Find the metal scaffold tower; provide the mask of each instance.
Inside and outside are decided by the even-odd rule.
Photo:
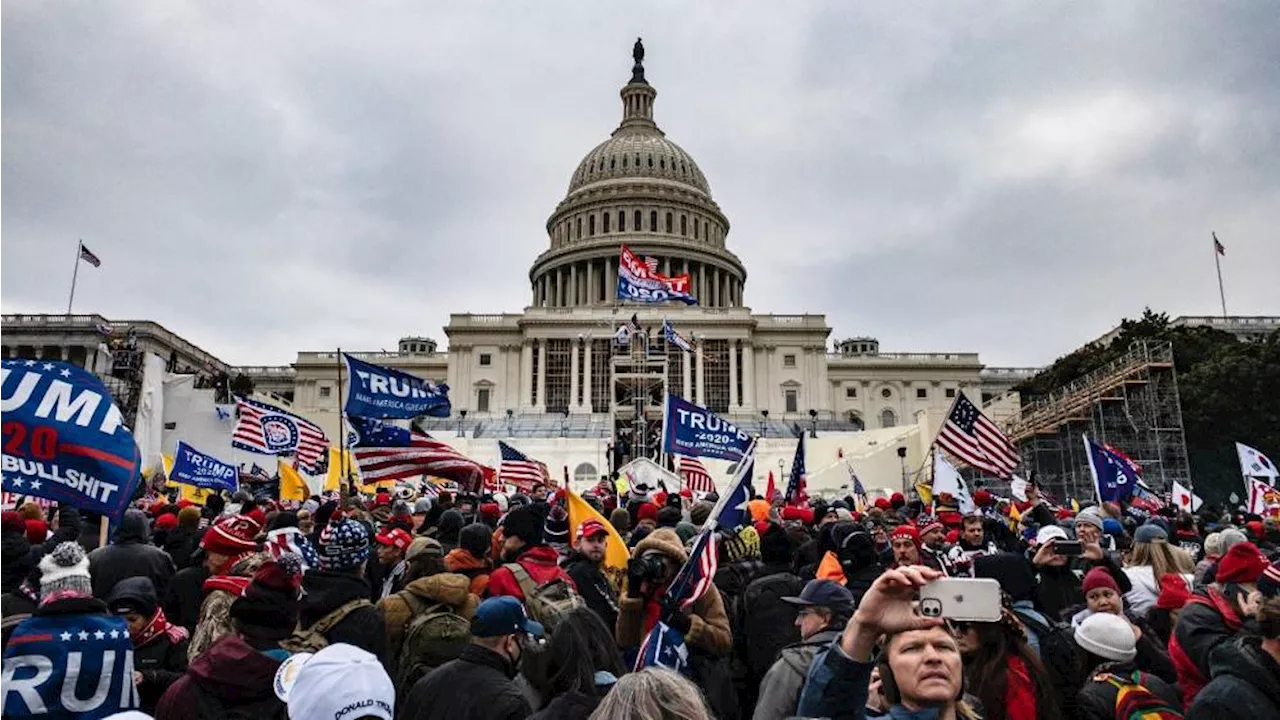
[[[1025,468],[1034,471],[1040,484],[1059,498],[1092,499],[1095,493],[1082,433],[1123,453],[1143,468],[1143,480],[1159,493],[1169,490],[1175,480],[1188,488],[1192,486],[1171,344],[1167,343],[1134,342],[1123,356],[1047,394],[1023,405],[1019,416],[1006,425],[1006,434],[1018,448]]]
[[[663,415],[668,379],[667,343],[660,338],[651,339],[645,330],[635,330],[626,344],[615,344],[611,360],[611,381],[615,455],[619,466],[636,458],[643,457],[658,460],[661,452]]]

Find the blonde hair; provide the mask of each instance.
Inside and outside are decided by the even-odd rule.
[[[1167,574],[1188,574],[1193,572],[1195,563],[1192,557],[1181,548],[1170,544],[1164,540],[1157,540],[1147,543],[1134,543],[1127,566],[1151,566],[1153,570],[1153,575],[1157,580]]]
[[[623,676],[608,693],[590,716],[589,720],[712,720],[698,687],[681,675],[662,668],[647,667],[639,671]]]

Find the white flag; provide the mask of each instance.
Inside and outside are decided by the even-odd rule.
[[[1277,494],[1274,488],[1264,482],[1248,477],[1247,482],[1249,486],[1248,503],[1247,508],[1248,512],[1259,514],[1263,514],[1267,512],[1268,506],[1268,496],[1274,497]]]
[[[941,493],[948,493],[956,498],[960,513],[970,513],[975,509],[975,505],[971,497],[966,484],[956,468],[943,457],[941,453],[935,453],[932,490],[932,496],[936,500]]]
[[[1243,477],[1266,477],[1271,484],[1275,484],[1277,478],[1280,474],[1274,463],[1262,453],[1254,448],[1237,442],[1236,446]]]
[[[1010,486],[1010,491],[1013,497],[1020,502],[1027,502],[1026,492],[1028,487],[1028,483],[1025,479],[1013,474]]]
[[[1180,509],[1194,513],[1199,509],[1203,502],[1201,498],[1175,480],[1172,487],[1172,494],[1174,502]]]

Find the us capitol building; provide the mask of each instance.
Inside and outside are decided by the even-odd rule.
[[[642,47],[637,41],[631,78],[621,89],[621,121],[609,137],[587,152],[570,175],[567,192],[546,221],[547,245],[528,270],[529,305],[517,313],[452,315],[445,329],[447,350],[428,337],[403,337],[396,352],[354,352],[358,357],[450,385],[454,416],[427,421],[426,428],[482,461],[497,463],[496,439],[504,439],[583,483],[634,456],[653,455],[660,440],[662,400],[667,389],[730,418],[762,438],[757,473],[785,472],[799,432],[810,434],[810,478],[832,467],[831,484],[847,480],[846,464],[852,461],[869,486],[899,485],[903,468],[922,463],[933,434],[958,391],[997,414],[1007,392],[1035,368],[985,368],[976,352],[882,352],[876,338],[854,337],[834,342],[824,315],[755,314],[747,303],[748,269],[729,246],[730,220],[715,200],[707,177],[691,155],[670,139],[655,121],[656,88],[645,78]],[[129,350],[156,357],[166,372],[197,374],[196,386],[212,388],[242,374],[252,380],[255,392],[317,422],[337,441],[339,414],[339,362],[333,351],[301,351],[290,365],[233,367],[153,321],[111,321],[96,315],[8,315],[3,324],[3,356],[66,359],[124,380],[113,388],[130,413],[130,390],[146,383],[128,374],[145,372],[146,363],[125,360]],[[665,275],[689,274],[698,305],[621,305],[615,300],[620,247],[626,244],[638,255],[655,259]],[[163,452],[195,428],[166,397]],[[691,354],[662,341],[663,317],[696,346]],[[614,337],[635,316],[641,329],[624,347]],[[252,457],[242,453],[228,459],[247,463]]]

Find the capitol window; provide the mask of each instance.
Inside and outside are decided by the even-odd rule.
[[[477,392],[477,412],[486,413],[490,410],[490,388],[480,388]]]
[[[636,210],[634,213],[634,221],[633,225],[636,232],[642,230],[642,214],[640,210]]]
[[[673,213],[667,212],[665,218],[665,231],[669,234],[673,232]]]
[[[625,211],[618,211],[618,232],[625,232],[626,226],[625,219],[626,215]]]
[[[789,389],[784,392],[785,406],[785,413],[794,413],[798,412],[798,390]]]
[[[945,391],[945,397],[949,399],[955,398],[956,392],[955,388],[946,388]]]
[[[490,353],[480,353],[478,361],[480,366],[485,367],[491,366],[492,357]]]
[[[576,238],[581,240],[583,227],[582,218],[578,216],[576,223]]]
[[[695,217],[694,223],[693,221],[694,238],[698,240],[700,235],[699,232],[699,224]]]
[[[602,215],[602,221],[603,223],[602,232],[606,234],[611,231],[610,225],[611,219],[611,214],[605,211]]]
[[[857,387],[846,387],[846,399],[857,399]]]
[[[658,215],[657,211],[650,211],[650,232],[658,232]]]
[[[882,398],[886,399],[890,399],[892,396],[892,391],[888,388],[884,388],[881,392]]]
[[[783,356],[783,366],[787,368],[796,368],[796,356],[793,354],[787,354]]]
[[[880,418],[882,428],[890,428],[896,426],[896,416],[893,410],[887,408],[882,411]]]
[[[926,388],[917,388],[916,395],[917,399],[928,399],[928,392]]]
[[[680,234],[683,236],[687,236],[688,232],[687,227],[687,216],[681,214],[680,221]]]
[[[331,396],[331,392],[332,388],[326,385],[319,387],[319,397],[324,398],[328,398]]]

